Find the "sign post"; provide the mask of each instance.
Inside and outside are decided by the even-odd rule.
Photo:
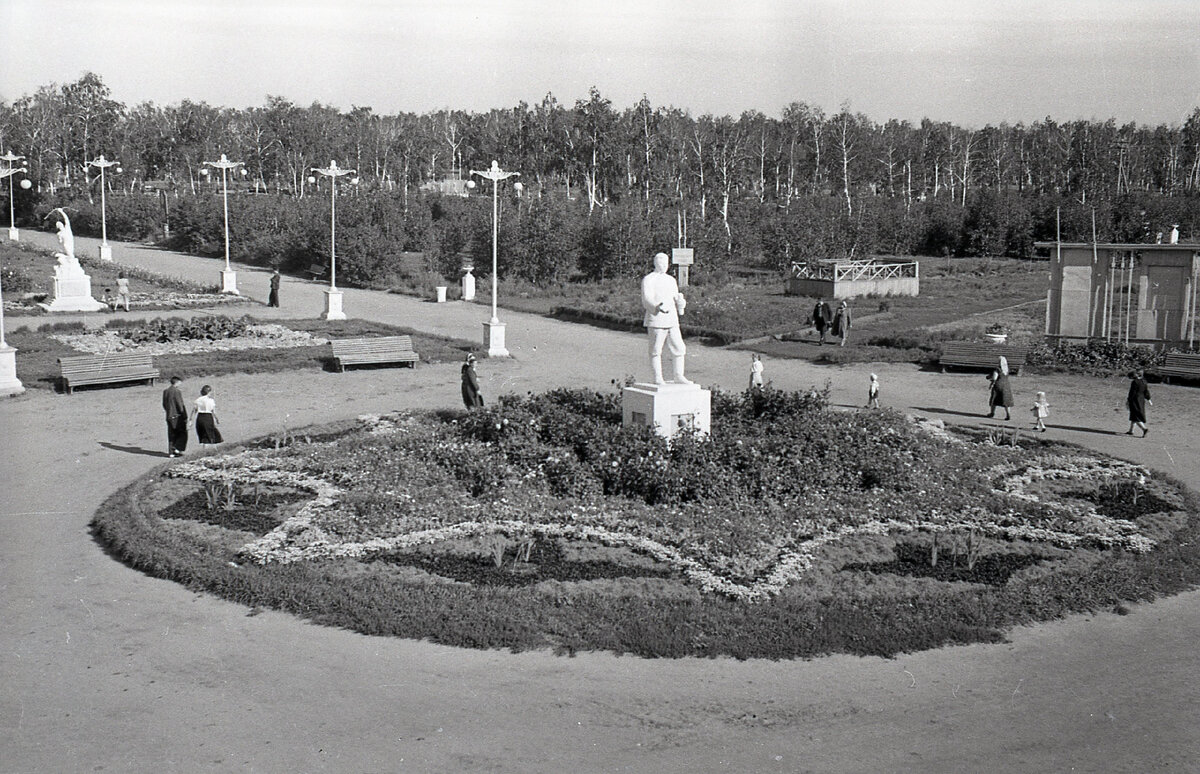
[[[694,250],[691,248],[674,248],[672,251],[672,264],[678,266],[678,284],[681,289],[688,287],[689,273],[690,266],[694,264]]]

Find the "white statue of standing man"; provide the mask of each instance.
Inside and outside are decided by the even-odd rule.
[[[686,300],[680,292],[675,278],[668,274],[669,256],[660,252],[654,256],[654,270],[642,279],[642,302],[645,312],[643,323],[648,333],[650,363],[655,384],[665,384],[662,369],[662,350],[665,343],[673,359],[673,383],[691,384],[684,374],[686,348],[681,334],[679,318],[684,314]]]

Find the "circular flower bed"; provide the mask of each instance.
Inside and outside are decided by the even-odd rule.
[[[1181,487],[1139,466],[1040,440],[1024,448],[883,412],[840,412],[827,409],[823,395],[765,392],[714,396],[712,436],[679,438],[669,445],[643,428],[622,428],[616,396],[563,391],[518,399],[466,414],[393,414],[258,443],[166,466],[115,496],[96,517],[98,534],[131,564],[249,603],[274,606],[369,633],[409,636],[466,646],[610,649],[652,655],[805,656],[837,651],[888,654],[947,643],[996,640],[1006,626],[1180,590],[1200,580],[1195,501]]]

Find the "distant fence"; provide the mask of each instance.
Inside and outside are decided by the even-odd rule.
[[[843,298],[867,295],[884,295],[915,296],[919,295],[919,261],[902,262],[867,260],[836,260],[811,263],[794,262],[791,267],[791,276],[786,284],[788,294]]]

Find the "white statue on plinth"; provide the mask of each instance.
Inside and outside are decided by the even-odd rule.
[[[673,383],[692,384],[684,375],[685,354],[686,349],[680,330],[679,317],[684,314],[686,301],[680,292],[675,278],[667,273],[669,257],[661,251],[654,256],[654,271],[642,279],[642,302],[645,312],[643,323],[648,333],[650,364],[655,384],[665,384],[662,369],[662,351],[665,342],[673,358]]]
[[[55,278],[62,278],[76,277],[85,274],[75,255],[73,234],[68,216],[62,208],[56,208],[52,212],[58,212],[61,216],[61,220],[56,221],[57,238],[63,251],[54,255],[59,261],[55,268]]]

